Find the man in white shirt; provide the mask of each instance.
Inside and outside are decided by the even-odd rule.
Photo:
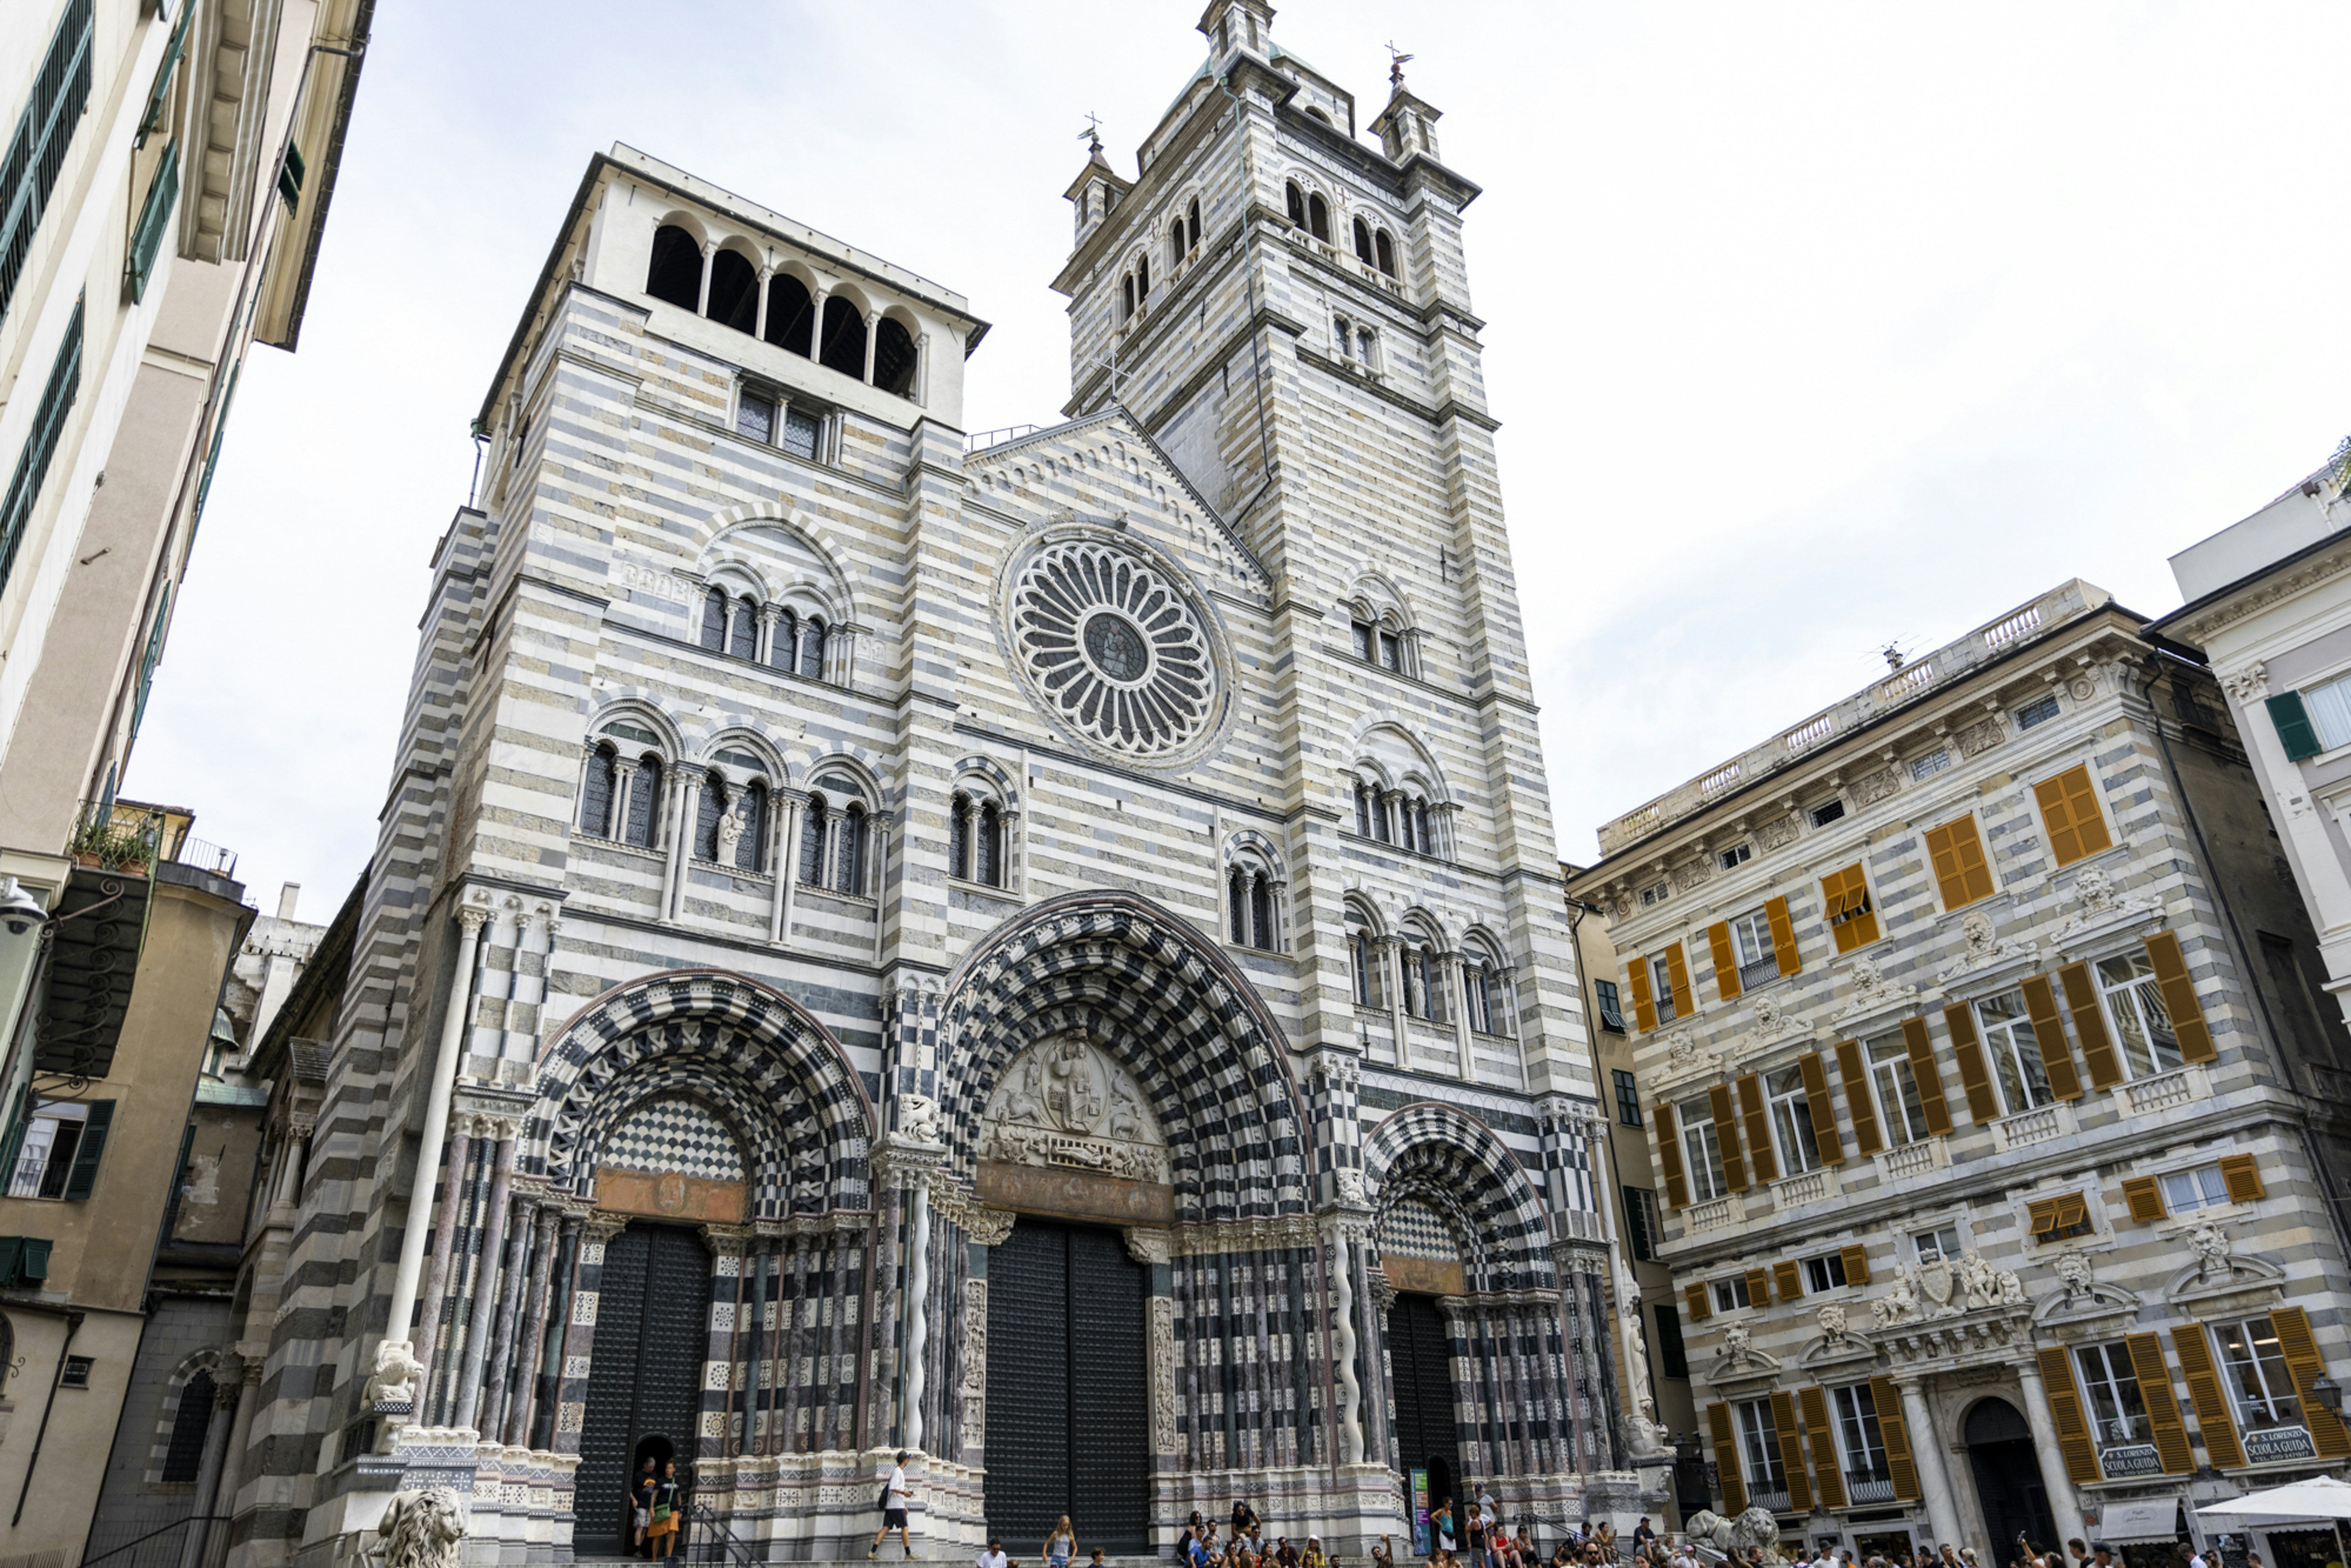
[[[904,1469],[907,1453],[900,1450],[887,1474],[883,1493],[883,1522],[869,1547],[868,1559],[876,1558],[880,1546],[893,1528],[898,1531],[905,1559],[914,1559],[908,1534],[908,1521],[911,1493]],[[1000,1562],[995,1568],[1004,1568]]]
[[[1013,1568],[1002,1549],[999,1539],[991,1538],[986,1551],[977,1555],[975,1559],[975,1568]]]
[[[2192,1551],[2189,1560],[2188,1568],[2210,1568],[2208,1561],[2201,1552]]]

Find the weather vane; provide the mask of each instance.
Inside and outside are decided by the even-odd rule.
[[[1391,70],[1391,81],[1394,88],[1401,89],[1404,82],[1403,66],[1416,57],[1412,53],[1400,53],[1391,40],[1385,47],[1392,57]]]
[[[1080,132],[1081,137],[1088,141],[1090,152],[1099,154],[1102,150],[1099,136],[1100,120],[1096,114],[1090,112],[1086,117],[1086,129]]]

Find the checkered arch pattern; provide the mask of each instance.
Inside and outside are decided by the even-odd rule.
[[[1459,1260],[1463,1249],[1451,1219],[1417,1197],[1395,1197],[1382,1207],[1375,1233],[1377,1246],[1384,1256],[1397,1256],[1447,1262]]]
[[[1423,1102],[1398,1109],[1370,1134],[1364,1148],[1367,1190],[1375,1210],[1374,1235],[1384,1235],[1389,1211],[1405,1199],[1425,1206],[1452,1223],[1461,1244],[1464,1268],[1471,1290],[1490,1291],[1555,1288],[1558,1280],[1549,1256],[1550,1227],[1535,1184],[1496,1134],[1477,1120],[1452,1107]]]
[[[701,1100],[686,1094],[669,1094],[638,1103],[601,1143],[599,1166],[657,1174],[674,1172],[693,1178],[728,1182],[747,1179],[736,1136]]]
[[[794,1000],[743,977],[716,971],[673,971],[632,982],[594,1001],[569,1024],[540,1063],[536,1103],[517,1154],[517,1173],[543,1176],[559,1188],[584,1190],[609,1137],[631,1111],[650,1101],[685,1093],[713,1107],[733,1133],[753,1175],[756,1218],[870,1207],[868,1163],[874,1123],[872,1108],[841,1046]]]
[[[1132,1072],[1167,1135],[1178,1218],[1192,1223],[1304,1213],[1310,1203],[1300,1094],[1284,1064],[1282,1036],[1249,984],[1192,925],[1134,894],[1091,891],[1048,901],[1001,929],[967,956],[950,981],[943,1018],[944,1057],[939,1095],[955,1169],[967,1178],[974,1174],[982,1111],[1008,1064],[1028,1046],[1062,1032],[1080,1031]]]

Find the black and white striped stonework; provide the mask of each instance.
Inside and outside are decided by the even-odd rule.
[[[1468,1246],[1462,1260],[1468,1288],[1477,1291],[1554,1289],[1558,1279],[1549,1253],[1550,1226],[1534,1184],[1497,1137],[1465,1113],[1449,1106],[1424,1103],[1400,1108],[1373,1131],[1365,1142],[1364,1159],[1369,1189],[1382,1208],[1404,1197],[1416,1198],[1446,1217]]]

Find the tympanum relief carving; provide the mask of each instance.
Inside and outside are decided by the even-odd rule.
[[[1171,1178],[1165,1140],[1134,1079],[1107,1055],[1081,1038],[1067,1036],[1040,1042],[1015,1060],[989,1100],[984,1119],[980,1152],[984,1158],[1008,1164],[1081,1169],[1109,1176],[1164,1184]]]

